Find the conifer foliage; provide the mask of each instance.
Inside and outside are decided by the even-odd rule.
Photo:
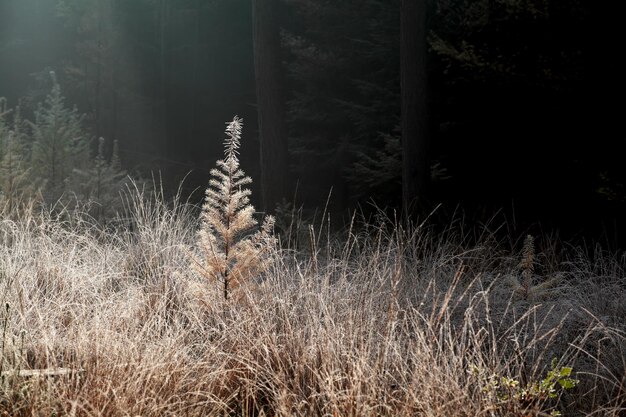
[[[239,168],[238,152],[243,124],[242,119],[235,117],[226,127],[227,138],[224,143],[225,149],[225,158],[216,162],[217,167],[211,170],[211,177],[200,217],[201,224],[197,240],[198,253],[191,256],[193,265],[201,276],[212,282],[216,282],[222,285],[225,299],[267,268],[270,260],[271,250],[275,243],[272,233],[274,217],[267,215],[258,231],[253,231],[258,222],[253,217],[255,210],[248,199],[252,191],[244,187],[253,181]]]
[[[105,150],[105,139],[101,137],[98,141],[98,152],[89,167],[85,169],[75,169],[71,188],[80,200],[91,202],[94,206],[90,214],[99,221],[113,218],[115,214],[122,211],[123,207],[121,193],[131,181],[127,173],[121,166],[118,143],[114,140],[111,158],[107,158]]]
[[[76,202],[86,203],[93,209],[88,213],[100,222],[105,222],[123,209],[122,199],[120,194],[131,179],[122,167],[117,141],[113,141],[112,151],[106,152],[105,140],[100,137],[95,155],[91,157],[90,134],[83,124],[84,116],[75,108],[68,108],[54,72],[50,72],[53,87],[43,103],[39,103],[34,113],[34,120],[22,119],[19,105],[14,109],[7,108],[6,100],[0,97],[0,204],[5,208],[13,209],[33,201],[39,201],[53,208],[58,202],[63,207],[75,207]]]
[[[2,207],[11,211],[16,208],[27,194],[32,194],[32,180],[30,177],[30,169],[27,157],[27,150],[25,144],[25,124],[21,116],[19,107],[15,109],[7,109],[6,104],[6,100],[0,97],[0,203]],[[13,116],[11,121],[7,120],[9,115]]]
[[[83,127],[83,116],[79,114],[77,109],[69,109],[65,104],[65,99],[55,75],[52,71],[51,76],[53,83],[52,91],[46,98],[45,102],[39,106],[35,112],[35,121],[31,125],[34,141],[32,151],[32,164],[35,176],[45,181],[45,186],[42,191],[47,202],[54,202],[61,198],[75,169],[85,167],[89,160],[89,141],[88,136]]]

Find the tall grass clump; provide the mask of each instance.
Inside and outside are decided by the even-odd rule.
[[[526,243],[502,240],[484,229],[472,235],[456,220],[447,230],[436,232],[425,224],[410,227],[385,220],[355,225],[341,238],[322,239],[312,226],[311,247],[300,252],[271,247],[272,260],[263,273],[262,291],[252,291],[244,304],[224,299],[221,274],[211,280],[189,265],[189,253],[200,256],[197,231],[205,228],[193,207],[178,200],[166,202],[159,188],[130,187],[126,199],[126,228],[106,229],[73,210],[61,216],[51,211],[24,211],[19,217],[0,214],[0,415],[137,416],[521,416],[621,416],[626,412],[626,310],[625,257],[596,248],[558,247],[547,237],[537,236]],[[522,293],[519,287],[532,288],[557,276],[549,291]],[[254,236],[254,229],[240,237]]]

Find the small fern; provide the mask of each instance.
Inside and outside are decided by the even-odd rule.
[[[274,222],[273,216],[266,216],[260,229],[254,232],[257,222],[253,217],[255,210],[249,201],[251,191],[244,187],[253,181],[239,168],[238,152],[243,124],[242,119],[236,117],[228,125],[226,130],[227,138],[224,143],[225,149],[225,159],[217,161],[217,168],[211,170],[211,177],[200,217],[201,223],[197,238],[198,253],[192,255],[192,262],[197,272],[207,280],[222,283],[224,298],[228,299],[231,294],[267,268],[272,247],[276,243],[272,233]]]

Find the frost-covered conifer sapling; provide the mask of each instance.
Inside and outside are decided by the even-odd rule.
[[[221,284],[224,298],[228,299],[237,291],[237,299],[242,295],[242,291],[252,279],[267,269],[275,242],[272,232],[275,219],[271,216],[265,216],[260,228],[255,230],[258,223],[254,218],[255,209],[250,203],[249,197],[251,192],[246,186],[253,182],[240,168],[238,157],[243,121],[236,116],[227,126],[224,147],[225,158],[217,161],[217,167],[210,171],[211,177],[200,217],[201,223],[197,238],[197,250],[192,256],[192,263],[198,273],[209,281]]]

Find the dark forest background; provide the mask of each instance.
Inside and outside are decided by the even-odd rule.
[[[340,218],[349,218],[349,210],[399,209],[402,205],[402,178],[403,132],[401,74],[403,34],[407,2],[423,5],[427,18],[414,24],[424,25],[427,80],[427,125],[422,132],[428,138],[427,187],[420,191],[420,210],[426,212],[441,203],[436,215],[447,219],[460,208],[470,220],[483,221],[498,211],[519,228],[559,229],[567,237],[591,236],[621,245],[626,205],[623,112],[617,45],[619,26],[608,10],[602,15],[584,0],[435,0],[431,1],[369,0],[124,0],[0,0],[0,94],[27,119],[51,90],[49,71],[53,70],[67,102],[77,106],[92,137],[107,138],[105,153],[111,154],[116,139],[124,169],[147,176],[160,171],[167,192],[174,193],[184,176],[183,194],[204,188],[215,160],[221,156],[224,124],[237,114],[245,120],[241,166],[255,179],[255,196],[271,192],[260,187],[274,175],[283,175],[284,198],[311,211],[324,206],[331,189],[330,208]],[[270,95],[281,102],[279,115],[288,147],[288,167],[262,177],[257,106]],[[259,90],[259,68],[268,68],[268,57],[280,64]],[[202,193],[196,191],[191,198],[200,201]]]

